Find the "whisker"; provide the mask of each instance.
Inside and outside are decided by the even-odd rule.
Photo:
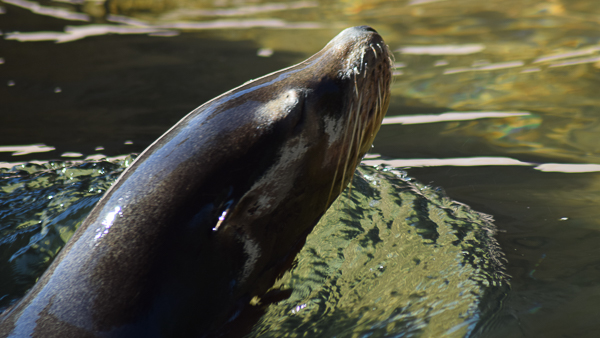
[[[356,167],[358,163],[361,150],[362,142],[363,137],[366,130],[364,129],[363,128],[363,119],[361,118],[360,111],[360,107],[361,106],[357,107],[357,118],[356,129],[358,132],[356,135],[357,140],[356,141],[356,154],[352,154],[355,156],[352,156],[353,161],[352,166],[354,168]],[[349,186],[348,195],[350,195],[352,190],[352,181],[351,179]]]
[[[336,180],[339,170],[343,152],[341,150],[338,157],[338,163],[337,163],[331,188],[330,187],[330,192],[328,197],[327,204],[329,204],[332,195]],[[340,148],[342,150],[346,143],[346,140],[348,133],[346,132],[345,131]],[[344,130],[346,131],[349,130],[350,123],[353,115],[349,115],[347,121],[346,126]],[[353,110],[353,103],[351,103],[349,111],[352,112]],[[342,178],[342,184],[343,186],[343,182],[344,178]]]
[[[364,50],[363,50],[361,54],[361,59],[360,63],[361,69],[361,71],[364,66],[366,69],[366,64],[364,64],[364,58],[365,54],[366,54]]]
[[[383,110],[382,103],[383,103],[381,87],[381,79],[379,79],[378,84],[378,102],[381,104],[379,105],[380,111],[378,115],[383,115]],[[383,116],[378,116],[378,117],[380,120],[383,119]]]
[[[378,57],[377,53],[375,49],[372,45],[369,45],[373,51],[375,55],[376,59]]]
[[[364,69],[363,75],[363,79],[366,78],[368,66],[368,64],[363,62],[365,61],[363,60],[361,60],[361,64],[363,65],[363,71]],[[364,56],[366,53],[364,49],[362,52],[362,57],[364,60]]]
[[[342,193],[344,188],[345,188],[344,184],[345,180],[346,171],[348,167],[348,163],[353,147],[354,140],[356,132],[357,121],[362,103],[362,93],[359,97],[359,99],[356,112],[356,118],[354,119],[353,120],[355,124],[352,128],[352,135],[350,139],[350,144],[348,150],[348,155],[346,159],[345,165],[343,169],[342,179],[342,183],[340,193]]]
[[[381,108],[381,104],[380,102],[381,96],[379,92],[378,95],[375,101],[375,111],[373,119],[375,119],[370,127],[371,131],[370,137],[373,137],[375,133],[376,125],[375,121],[378,121],[380,118],[381,113],[380,112]]]
[[[354,85],[355,93],[357,98],[359,97],[358,88],[357,84],[356,73],[354,73]]]

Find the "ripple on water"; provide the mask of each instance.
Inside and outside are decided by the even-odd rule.
[[[14,166],[12,169],[0,168],[0,277],[0,311],[20,297],[29,289],[48,266],[103,194],[132,160],[130,157],[125,159],[111,162],[106,161],[84,162],[75,163],[71,162],[55,161],[42,164],[27,164]]]
[[[490,216],[473,211],[467,206],[449,199],[438,189],[423,185],[399,172],[362,166],[355,175],[351,189],[346,190],[334,204],[309,236],[297,259],[297,264],[276,283],[274,289],[291,290],[291,297],[269,305],[264,314],[250,336],[303,336],[308,332],[314,337],[369,335],[376,337],[397,334],[417,334],[422,337],[454,336],[461,337],[473,332],[490,319],[499,306],[508,288],[508,277],[505,273],[503,255],[494,238],[495,229]],[[42,165],[28,164],[0,170],[0,276],[0,309],[14,302],[30,288],[71,236],[95,204],[131,161],[131,157],[124,160],[80,162],[49,162]]]

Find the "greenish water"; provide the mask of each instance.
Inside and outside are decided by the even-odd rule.
[[[347,189],[338,199],[309,236],[292,269],[279,279],[272,289],[290,293],[289,297],[269,305],[249,337],[301,337],[361,336],[380,337],[395,335],[431,337],[460,337],[484,332],[486,324],[494,321],[509,288],[509,278],[506,274],[504,254],[493,236],[496,230],[489,215],[482,214],[448,198],[437,189],[420,184],[399,171],[381,168],[361,167],[355,175],[351,189]],[[40,165],[31,164],[15,166],[12,170],[0,168],[0,217],[2,224],[0,231],[0,273],[3,277],[0,286],[0,306],[4,308],[17,300],[31,287],[72,235],[96,202],[132,161],[133,156],[118,160],[75,163],[54,161]]]
[[[32,164],[17,166],[14,170],[0,169],[0,277],[0,311],[4,309],[25,293],[45,270],[101,197],[118,177],[127,165],[131,163],[131,157],[126,159],[112,162],[91,162],[74,165],[68,162],[53,161],[40,165]]]
[[[600,76],[600,3],[592,1],[463,0],[427,1],[305,1],[283,2],[238,1],[49,1],[1,0],[0,7],[0,160],[6,168],[17,162],[80,159],[94,155],[114,156],[139,152],[196,106],[250,79],[293,64],[315,52],[345,27],[368,24],[377,29],[394,52],[396,63],[392,102],[387,117],[401,116],[406,119],[388,120],[379,133],[369,161],[404,168],[412,178],[444,190],[449,197],[493,216],[499,245],[506,258],[506,273],[511,276],[510,287],[501,303],[502,307],[489,316],[480,335],[494,337],[594,337],[599,327],[597,320],[600,277],[599,215],[599,98],[596,93]],[[22,202],[33,220],[49,206]],[[18,209],[10,207],[0,211],[14,216]],[[451,111],[464,112],[458,116],[439,115]],[[1,271],[0,283],[12,283]],[[14,146],[39,145],[16,151]],[[28,239],[14,245],[26,247]],[[365,215],[356,212],[357,223]],[[0,219],[0,230],[7,226]]]
[[[448,199],[437,189],[420,184],[398,172],[361,167],[354,179],[352,189],[346,190],[309,236],[306,244],[297,258],[297,265],[276,283],[276,287],[294,290],[289,298],[270,306],[255,328],[252,336],[261,337],[368,337],[407,336],[430,337],[459,337],[478,334],[488,322],[493,321],[509,288],[508,277],[505,273],[504,256],[494,238],[495,230],[490,216],[473,211],[468,206]]]

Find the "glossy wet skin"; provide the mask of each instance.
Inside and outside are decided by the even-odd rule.
[[[71,337],[102,336],[196,336],[229,332],[226,325],[248,307],[250,299],[263,296],[279,274],[287,268],[312,228],[349,181],[357,164],[371,144],[388,105],[391,67],[388,51],[380,36],[365,26],[344,30],[321,51],[302,63],[245,84],[212,100],[193,111],[146,150],[105,195],[32,290],[0,321],[0,336]]]

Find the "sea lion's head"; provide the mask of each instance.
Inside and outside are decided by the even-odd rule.
[[[392,68],[391,53],[381,37],[375,30],[367,26],[347,28],[329,42],[323,49],[308,59],[296,65],[253,81],[238,89],[243,95],[235,99],[246,100],[249,95],[254,102],[261,102],[253,114],[255,127],[260,130],[267,129],[278,135],[282,145],[279,152],[280,164],[274,166],[273,175],[267,175],[274,200],[287,195],[281,192],[281,188],[296,184],[315,186],[329,185],[327,207],[348,184],[356,167],[371,145],[389,105]],[[304,182],[294,182],[295,178]]]
[[[237,137],[250,139],[249,133],[263,134],[262,152],[252,152],[265,160],[268,166],[242,195],[229,204],[216,230],[216,235],[234,238],[231,248],[243,243],[245,259],[238,284],[257,285],[256,280],[267,280],[258,293],[266,289],[281,270],[282,262],[291,259],[315,224],[350,181],[358,164],[371,145],[389,105],[392,67],[391,55],[381,36],[370,27],[362,26],[344,30],[317,53],[303,62],[248,83],[224,96],[228,101],[228,112],[243,106],[249,109],[243,116],[253,128],[242,127]],[[272,273],[271,278],[261,278]]]
[[[328,43],[322,50],[307,61],[309,63],[315,62],[322,66],[319,87],[323,89],[324,95],[315,95],[311,102],[317,101],[315,107],[328,108],[320,109],[329,145],[328,154],[331,160],[337,161],[333,188],[339,184],[340,192],[346,187],[357,165],[371,146],[389,105],[392,74],[392,63],[391,54],[380,35],[368,25],[346,29]],[[326,93],[334,88],[345,94],[335,99]]]

